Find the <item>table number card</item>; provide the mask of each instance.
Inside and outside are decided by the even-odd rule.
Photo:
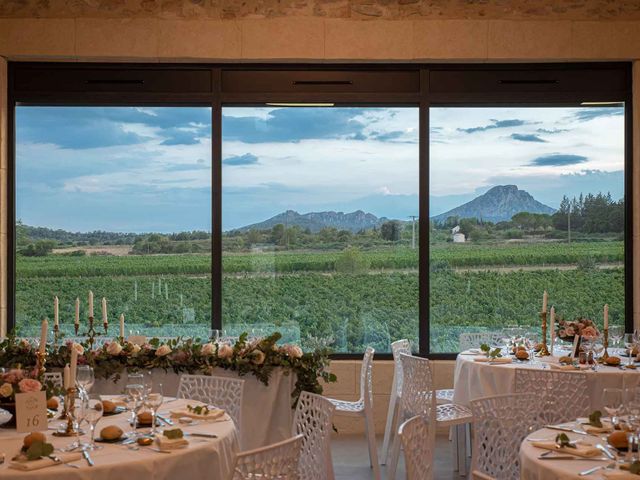
[[[16,405],[16,429],[18,433],[47,430],[48,426],[46,393],[42,390],[37,392],[21,393],[15,395]]]
[[[579,359],[579,356],[580,340],[580,336],[575,334],[573,346],[571,354],[571,358]]]

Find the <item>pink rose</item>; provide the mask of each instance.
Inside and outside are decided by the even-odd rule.
[[[164,344],[160,346],[156,350],[155,354],[158,358],[159,357],[165,356],[171,353],[171,349],[168,345]]]
[[[4,381],[13,384],[17,384],[18,382],[24,378],[24,373],[22,370],[18,369],[12,369],[4,375]]]
[[[598,332],[597,331],[594,327],[590,326],[586,327],[582,330],[582,336],[589,338],[594,338],[598,336]]]
[[[214,354],[216,349],[215,345],[212,343],[207,343],[202,346],[201,353],[203,355],[209,356]]]
[[[223,344],[219,346],[218,351],[218,357],[224,359],[229,358],[233,356],[233,348],[226,344]]]
[[[575,331],[573,327],[567,327],[565,331],[567,336],[571,336],[575,335]]]
[[[28,378],[23,378],[18,384],[21,393],[35,392],[40,391],[42,387],[41,383],[37,380]]]

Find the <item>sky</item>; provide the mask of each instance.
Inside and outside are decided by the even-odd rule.
[[[22,107],[16,108],[16,217],[26,224],[74,231],[167,232],[211,229],[211,109],[206,107]],[[318,108],[224,107],[223,112],[222,219],[223,231],[259,222],[290,208],[301,213],[330,210],[349,212],[359,209],[381,216],[402,219],[418,214],[418,108]],[[610,191],[615,198],[623,196],[623,169],[624,119],[622,107],[574,108],[432,108],[430,115],[430,216],[436,215],[470,200],[495,185],[514,184],[547,205],[557,207],[563,194]]]

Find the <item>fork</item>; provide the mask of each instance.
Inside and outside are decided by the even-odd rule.
[[[600,470],[607,469],[612,469],[615,467],[616,463],[614,462],[607,465],[602,465],[591,468],[578,473],[578,476],[586,476],[596,472]]]

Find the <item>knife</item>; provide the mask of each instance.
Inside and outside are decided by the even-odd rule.
[[[87,451],[88,450],[82,450],[82,455],[87,462],[90,467],[94,467],[94,463],[89,454]]]
[[[598,449],[602,451],[606,456],[612,460],[616,460],[617,458],[605,447],[601,444],[597,444],[596,447]]]
[[[196,437],[211,438],[215,439],[219,437],[215,434],[203,433],[195,433],[189,432],[188,435]]]
[[[174,425],[174,422],[161,415],[157,414],[156,413],[156,417],[163,422],[168,425]]]
[[[544,428],[561,431],[570,432],[583,435],[588,435],[588,433],[580,430],[568,428],[569,427],[565,427],[550,425],[546,425]]]

